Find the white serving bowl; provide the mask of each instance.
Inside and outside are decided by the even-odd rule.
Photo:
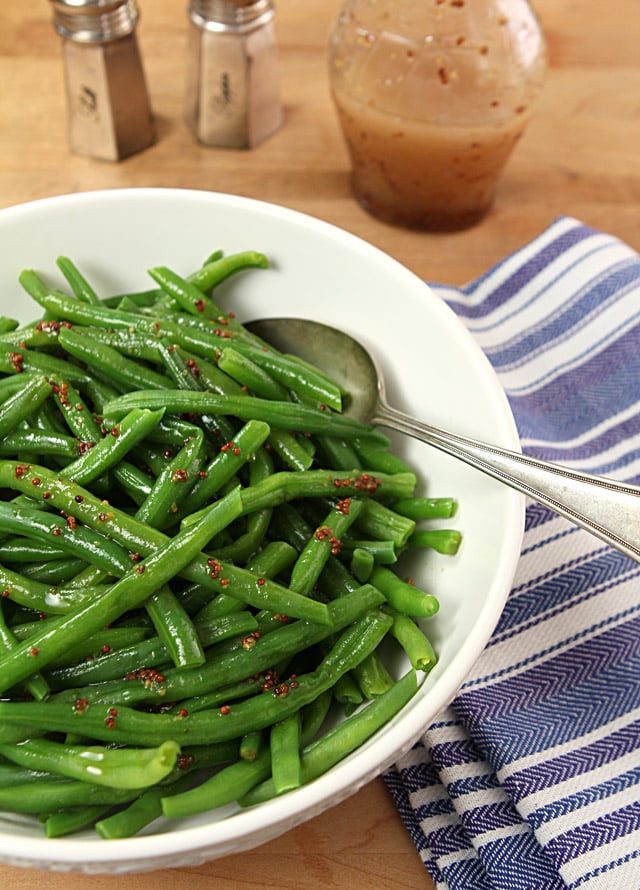
[[[246,272],[218,290],[218,301],[234,311],[241,320],[270,316],[303,316],[340,326],[362,340],[377,356],[387,378],[390,403],[434,424],[518,450],[518,438],[508,403],[489,363],[454,314],[422,281],[384,253],[344,231],[288,209],[248,199],[199,191],[137,189],[85,193],[43,200],[0,211],[0,312],[25,320],[40,314],[16,282],[22,268],[35,268],[55,286],[65,286],[54,267],[58,255],[69,255],[103,295],[152,287],[146,269],[165,264],[186,276],[216,248],[231,252],[251,248],[268,254],[272,268]],[[407,749],[454,696],[487,641],[501,613],[518,558],[523,525],[523,498],[512,490],[425,445],[406,439],[397,442],[398,451],[415,466],[430,496],[453,495],[461,504],[453,523],[464,535],[459,553],[452,558],[426,552],[409,567],[416,583],[440,597],[441,611],[429,622],[429,634],[440,660],[409,704],[365,745],[312,784],[252,809],[229,808],[181,822],[156,824],[140,837],[106,842],[90,831],[62,839],[45,839],[36,819],[0,813],[0,859],[8,864],[92,873],[141,871],[196,863],[258,846],[345,799],[392,764]],[[224,297],[231,290],[233,307]]]

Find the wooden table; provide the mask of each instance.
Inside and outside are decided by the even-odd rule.
[[[461,284],[527,241],[561,214],[572,215],[618,236],[640,250],[640,67],[638,60],[640,9],[637,0],[609,0],[605,10],[600,0],[536,0],[535,4],[548,38],[550,63],[547,86],[538,110],[501,183],[493,211],[478,227],[463,233],[439,235],[399,230],[369,217],[350,196],[348,160],[329,97],[326,72],[326,37],[339,0],[281,0],[277,5],[277,25],[286,123],[281,131],[253,152],[211,150],[195,144],[182,121],[187,4],[168,0],[143,1],[138,33],[160,139],[152,148],[117,165],[73,156],[68,151],[59,38],[53,32],[48,4],[41,0],[0,5],[0,207],[74,191],[143,186],[198,188],[246,195],[299,209],[347,229],[388,252],[423,278]],[[381,781],[377,779],[346,802],[252,853],[225,858],[200,867],[117,877],[119,890],[219,888],[237,890],[271,886],[285,890],[423,888],[433,887]],[[20,890],[46,879],[48,890],[75,890],[113,886],[111,878],[44,874],[0,865],[0,886]]]

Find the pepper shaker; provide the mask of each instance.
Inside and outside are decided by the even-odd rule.
[[[272,0],[190,0],[187,12],[190,21],[189,58],[185,115],[188,124],[197,139],[205,145],[241,149],[253,148],[271,135],[281,126],[283,119],[274,24],[274,6]]]
[[[62,37],[70,148],[75,153],[103,160],[118,161],[146,148],[155,141],[155,132],[135,30],[139,16],[136,0],[52,0],[54,29]]]

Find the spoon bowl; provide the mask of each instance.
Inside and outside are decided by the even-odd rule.
[[[608,478],[588,474],[443,430],[418,420],[387,405],[383,375],[372,355],[355,339],[339,329],[314,321],[298,318],[274,318],[253,321],[246,324],[250,331],[280,351],[297,355],[331,375],[346,390],[345,413],[374,425],[380,425],[411,436],[457,458],[549,507],[640,563],[640,526],[635,518],[640,507],[640,488]]]

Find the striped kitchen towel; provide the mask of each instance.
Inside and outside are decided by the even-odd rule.
[[[438,890],[551,890],[582,887],[633,890],[640,888],[640,565],[540,505],[528,503],[522,554],[512,590],[496,630],[453,703],[385,777],[404,821]],[[640,256],[618,240],[565,216],[531,243],[464,289],[433,285],[467,326],[492,363],[510,401],[525,452],[575,468],[636,483],[640,482]]]

